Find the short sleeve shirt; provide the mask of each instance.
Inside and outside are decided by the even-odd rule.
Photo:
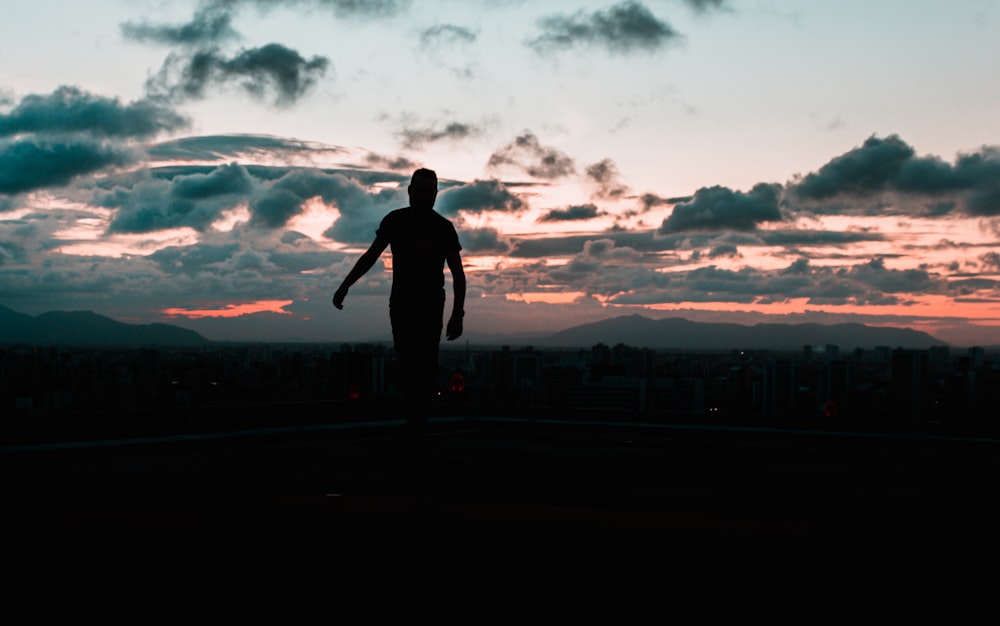
[[[408,207],[392,211],[384,217],[375,234],[389,241],[392,257],[392,286],[390,302],[417,301],[430,297],[444,289],[444,268],[447,255],[461,250],[457,232],[452,223],[432,209],[416,209]]]

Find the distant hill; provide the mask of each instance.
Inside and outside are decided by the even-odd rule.
[[[119,322],[89,311],[62,312],[58,311],[44,313],[35,317],[20,313],[0,305],[0,344],[11,344],[65,346],[100,346],[119,347],[133,346],[172,347],[202,345],[212,343],[196,332],[167,324],[130,324]]]
[[[468,335],[466,339],[483,344],[517,344],[556,348],[580,348],[602,343],[611,346],[619,344],[656,349],[699,350],[756,349],[798,350],[807,345],[815,346],[834,345],[843,350],[881,346],[921,349],[948,344],[928,334],[904,328],[873,327],[855,323],[829,325],[817,324],[763,324],[749,325],[695,322],[682,318],[653,319],[639,315],[629,315],[577,326],[550,334]],[[214,342],[193,331],[166,324],[126,324],[89,311],[49,312],[34,317],[0,306],[0,345],[13,344],[75,346],[142,346],[175,347],[206,345]]]
[[[631,346],[659,349],[695,350],[752,349],[798,350],[807,345],[815,346],[834,345],[844,350],[882,346],[921,349],[948,344],[925,333],[903,328],[872,327],[855,323],[829,325],[815,324],[758,324],[750,326],[730,323],[711,323],[695,322],[681,318],[652,319],[639,315],[629,315],[577,326],[535,339],[534,345],[549,347],[591,346],[600,343],[612,346],[620,343]]]

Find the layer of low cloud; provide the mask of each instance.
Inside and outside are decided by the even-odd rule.
[[[564,209],[553,209],[540,216],[537,221],[542,223],[549,222],[578,221],[588,220],[605,215],[596,205],[592,204],[570,206]]]

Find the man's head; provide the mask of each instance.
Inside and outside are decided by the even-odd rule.
[[[432,209],[436,199],[438,182],[436,172],[432,170],[424,168],[420,168],[413,173],[408,189],[411,207]]]

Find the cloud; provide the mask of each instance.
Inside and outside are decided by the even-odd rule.
[[[640,231],[636,232],[617,230],[601,233],[601,238],[613,241],[617,247],[629,248],[643,252],[658,252],[675,250],[682,246],[682,239],[702,246],[712,239],[707,235],[701,234],[661,236],[649,231]],[[518,258],[547,258],[577,254],[586,246],[587,242],[594,239],[593,235],[575,234],[549,237],[519,239],[515,240],[510,256]]]
[[[74,86],[59,86],[51,94],[41,95],[34,94],[26,96],[7,114],[0,114],[0,137],[14,136],[26,133],[86,133],[94,137],[146,139],[161,133],[179,130],[188,126],[188,120],[173,109],[160,103],[145,99],[123,104],[117,99],[95,95]]]
[[[697,13],[701,14],[713,11],[729,10],[729,0],[684,0],[684,3],[693,9]]]
[[[641,209],[641,212],[647,212],[655,207],[660,206],[686,202],[690,201],[690,197],[678,198],[664,198],[652,193],[645,193],[640,196],[639,201]]]
[[[202,49],[191,53],[169,55],[158,73],[147,81],[147,91],[154,97],[178,100],[203,98],[209,88],[235,82],[246,92],[255,98],[264,99],[270,92],[274,94],[273,104],[287,107],[303,97],[328,70],[331,64],[326,57],[316,56],[307,60],[296,51],[274,42],[258,48],[245,49],[228,58],[217,48]]]
[[[730,244],[719,244],[712,247],[707,254],[708,258],[731,257],[735,257],[739,256],[738,250],[737,246]]]
[[[510,248],[510,243],[501,237],[498,230],[494,228],[461,228],[459,231],[459,238],[464,250],[474,253],[481,254],[487,253],[500,254],[506,253]]]
[[[781,221],[782,217],[779,207],[781,187],[775,184],[758,183],[750,192],[745,193],[718,186],[699,189],[689,202],[676,205],[669,217],[664,220],[659,230],[660,233],[670,233],[694,230],[716,230],[721,229],[754,230],[760,222]]]
[[[410,0],[204,0],[189,22],[179,25],[157,24],[144,20],[140,22],[125,22],[119,26],[125,38],[144,43],[198,47],[241,38],[240,34],[233,28],[232,23],[238,12],[245,8],[253,7],[263,12],[281,8],[293,10],[302,9],[324,9],[332,11],[339,18],[367,19],[372,18],[391,18],[405,11],[411,4]]]
[[[756,230],[752,233],[763,245],[778,246],[845,246],[865,242],[879,242],[884,241],[888,238],[879,232],[850,231],[812,230],[791,228],[783,229]]]
[[[385,188],[371,193],[356,179],[340,173],[328,173],[314,168],[297,168],[289,171],[257,194],[250,204],[251,218],[250,226],[271,229],[283,227],[290,219],[303,211],[306,201],[317,197],[326,204],[335,206],[340,216],[323,235],[337,241],[352,242],[366,241],[371,239],[380,220],[391,209],[401,205],[404,201],[405,190]]]
[[[615,163],[610,159],[604,159],[601,161],[587,166],[585,172],[587,177],[596,187],[595,196],[599,198],[610,199],[620,198],[629,192],[628,187],[619,181],[620,174]]]
[[[581,46],[591,46],[602,47],[613,53],[627,54],[637,51],[656,51],[681,36],[670,25],[654,16],[642,3],[631,0],[614,5],[607,10],[588,13],[582,10],[570,15],[554,15],[541,18],[537,23],[543,34],[528,41],[527,45],[540,53],[555,52]]]
[[[426,48],[441,45],[449,45],[459,43],[467,44],[476,42],[478,36],[477,33],[467,28],[450,24],[441,24],[426,28],[420,31],[418,37],[422,48]]]
[[[281,6],[292,7],[302,6],[322,8],[332,10],[337,17],[346,18],[372,19],[377,18],[391,18],[406,12],[412,4],[410,0],[247,0],[261,7]],[[214,0],[218,2],[227,2],[231,0]]]
[[[860,146],[832,159],[817,170],[789,184],[789,200],[795,209],[820,213],[855,214],[892,214],[934,216],[960,211],[977,216],[1000,216],[1000,148],[985,146],[976,152],[960,154],[952,165],[935,156],[917,156],[915,150],[895,134],[882,138],[872,135]]]
[[[583,205],[571,206],[565,209],[553,209],[538,218],[538,222],[582,221],[592,219],[604,215],[594,204],[587,204]]]
[[[80,176],[91,174],[110,167],[123,166],[133,161],[134,155],[127,149],[109,143],[80,137],[71,136],[63,138],[33,138],[10,142],[0,142],[0,194],[16,194],[44,188],[63,186]]]
[[[1000,253],[996,252],[987,252],[978,257],[983,266],[987,268],[992,268],[996,270],[1000,270]]]
[[[147,258],[154,262],[160,270],[168,274],[179,274],[196,275],[213,266],[219,266],[239,250],[239,243],[228,243],[224,244],[200,244],[188,246],[171,246],[165,247],[150,254]]]
[[[124,37],[135,41],[169,45],[196,46],[207,44],[215,44],[221,41],[237,39],[241,36],[232,28],[232,13],[233,3],[206,4],[197,11],[191,21],[178,26],[172,25],[155,24],[145,21],[139,23],[127,22],[119,26]]]
[[[516,212],[525,208],[524,202],[516,195],[510,192],[501,181],[494,179],[488,180],[478,180],[458,186],[447,189],[439,193],[435,206],[438,211],[446,216],[456,216],[459,212],[474,213],[492,212],[509,213]]]
[[[567,155],[551,147],[542,146],[538,138],[531,131],[525,131],[512,142],[494,152],[490,157],[488,163],[488,168],[500,168],[506,166],[511,166],[524,171],[533,177],[545,179],[554,179],[564,177],[575,173],[575,165],[573,159]]]
[[[263,135],[247,135],[207,135],[182,137],[157,143],[146,148],[147,155],[153,159],[168,161],[217,161],[238,158],[268,156],[279,156],[293,158],[298,155],[316,153],[334,153],[345,152],[342,148],[336,146],[320,145],[301,140]]]
[[[888,270],[879,259],[847,267],[811,266],[807,259],[798,259],[783,269],[766,270],[750,267],[727,269],[711,265],[686,271],[672,271],[669,281],[663,281],[654,288],[633,291],[624,289],[611,300],[617,304],[654,304],[688,302],[726,302],[746,304],[768,304],[800,299],[814,305],[866,305],[913,304],[912,294],[927,294],[946,293],[950,287],[942,280],[921,270]],[[600,274],[609,274],[603,267]]]
[[[410,173],[421,165],[404,156],[392,156],[370,153],[365,158],[366,163],[374,167],[385,168],[395,171]]]
[[[399,132],[403,147],[407,149],[420,149],[429,143],[435,143],[444,141],[455,142],[480,136],[484,133],[484,127],[473,124],[453,121],[440,125],[433,125],[423,128],[405,128]]]
[[[591,238],[585,242],[580,252],[571,258],[567,264],[554,267],[545,267],[537,282],[551,289],[554,284],[567,291],[582,291],[591,295],[611,296],[629,291],[663,288],[670,284],[671,278],[667,274],[657,271],[663,264],[663,259],[648,256],[633,248],[620,246],[611,238]]]
[[[119,184],[106,191],[99,191],[95,200],[99,206],[118,209],[107,230],[111,233],[145,233],[180,227],[190,227],[197,231],[205,231],[220,217],[223,211],[245,203],[253,187],[249,174],[243,166],[234,164],[213,168],[208,171],[176,176],[170,179],[156,178],[149,171],[140,172],[135,180],[128,184]]]
[[[392,172],[360,170],[326,170],[313,167],[243,165],[232,163],[225,165],[169,166],[143,170],[105,179],[98,186],[94,201],[100,207],[116,209],[109,228],[110,233],[145,233],[187,226],[204,235],[229,210],[244,208],[249,212],[249,220],[236,226],[255,230],[253,237],[284,228],[291,219],[303,213],[309,201],[316,199],[331,207],[331,217],[338,216],[324,235],[339,241],[354,242],[370,240],[380,220],[390,209],[406,205],[405,185],[401,188],[380,187],[379,183],[404,183],[410,176]]]

